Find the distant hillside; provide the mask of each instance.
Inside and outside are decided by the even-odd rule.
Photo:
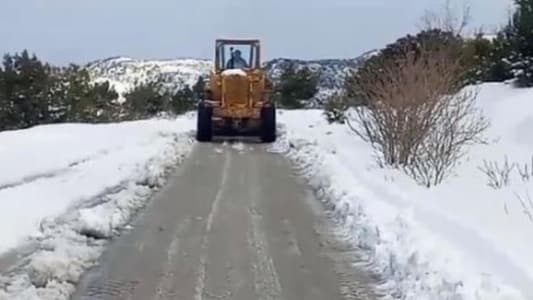
[[[159,78],[166,84],[169,89],[178,89],[187,85],[191,86],[195,84],[200,76],[207,76],[212,67],[212,60],[186,58],[167,60],[142,60],[125,57],[113,57],[89,63],[86,67],[95,81],[109,81],[121,95],[142,83],[151,81]],[[324,96],[341,87],[346,74],[351,70],[358,68],[373,52],[368,52],[358,57],[351,59],[336,59],[314,60],[309,61],[283,58],[275,59],[265,62],[265,66],[274,80],[278,78],[285,66],[290,63],[295,63],[297,67],[306,66],[315,71],[320,72],[320,76],[318,102],[322,102]]]
[[[109,81],[117,91],[118,93],[122,95],[138,85],[159,79],[166,83],[168,88],[173,89],[177,89],[187,85],[191,86],[195,84],[200,76],[206,76],[213,65],[210,60],[190,59],[158,60],[141,60],[124,57],[114,57],[89,63],[86,67],[94,81]]]
[[[292,63],[299,67],[307,67],[316,72],[320,72],[320,78],[319,87],[322,89],[337,89],[342,87],[346,75],[352,70],[356,69],[370,57],[376,53],[375,51],[370,51],[352,59],[334,59],[312,60],[303,60],[279,58],[266,62],[265,64],[270,74],[274,80],[279,78],[284,67]]]

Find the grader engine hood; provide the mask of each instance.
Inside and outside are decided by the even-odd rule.
[[[222,102],[223,106],[239,108],[243,108],[249,106],[251,101],[250,96],[250,84],[248,76],[246,72],[242,70],[238,69],[233,69],[222,72],[221,84],[222,82]]]

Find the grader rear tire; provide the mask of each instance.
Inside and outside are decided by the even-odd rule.
[[[197,117],[197,128],[196,137],[197,141],[202,142],[208,142],[212,140],[213,135],[212,116],[213,112],[213,108],[200,103],[198,106]]]

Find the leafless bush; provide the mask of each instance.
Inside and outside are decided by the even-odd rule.
[[[469,23],[471,19],[471,8],[464,2],[460,13],[457,12],[457,8],[452,6],[452,1],[448,0],[445,0],[442,6],[442,11],[434,11],[426,10],[426,11],[421,20],[421,29],[426,30],[435,29],[435,28],[443,30],[447,32],[451,32],[458,35],[462,34]]]
[[[418,182],[426,186],[439,184],[450,172],[464,154],[465,146],[478,142],[484,142],[481,135],[488,126],[488,122],[475,108],[476,91],[462,88],[462,78],[467,71],[461,61],[461,56],[456,47],[442,45],[430,48],[421,45],[418,51],[407,50],[382,64],[379,70],[366,69],[367,74],[359,74],[358,87],[369,102],[366,107],[356,109],[352,117],[348,121],[351,128],[364,140],[372,144],[378,155],[385,164],[403,169]]]
[[[504,162],[501,164],[496,161],[490,161],[484,160],[483,166],[477,168],[481,171],[486,175],[488,180],[487,185],[495,189],[499,189],[505,186],[509,186],[511,183],[511,178],[513,174],[518,175],[522,180],[522,182],[529,182],[533,177],[533,156],[531,157],[531,161],[526,163],[510,162],[506,155]]]
[[[437,112],[437,116],[433,128],[428,134],[426,139],[421,143],[413,157],[413,160],[406,168],[413,178],[427,186],[436,185],[442,182],[453,170],[453,169],[466,153],[466,146],[476,143],[484,143],[481,137],[481,133],[487,128],[488,124],[482,116],[476,113],[474,107],[475,93],[465,92],[451,97],[444,105],[449,106]]]
[[[329,97],[324,107],[324,114],[326,118],[329,123],[338,123],[345,124],[345,113],[348,108],[348,104],[346,102],[346,96],[341,92],[336,92]]]
[[[497,161],[490,161],[484,160],[483,166],[478,168],[481,171],[487,176],[488,180],[487,185],[495,189],[499,189],[510,184],[510,177],[511,173],[516,166],[517,168],[517,164],[509,162],[506,156],[505,161],[501,166]]]
[[[526,191],[525,197],[520,196],[518,193],[515,193],[515,196],[519,201],[523,210],[524,216],[525,214],[532,223],[533,221],[533,200],[532,200],[528,191]]]
[[[517,164],[517,169],[521,178],[523,182],[528,182],[532,177],[533,179],[533,157],[532,155],[530,163],[531,164],[525,163],[521,165]]]

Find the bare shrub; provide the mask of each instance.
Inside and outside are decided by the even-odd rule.
[[[341,92],[336,92],[329,97],[325,104],[323,113],[329,123],[336,123],[345,124],[345,113],[348,108],[348,104],[346,102],[346,96]]]
[[[532,155],[530,163],[531,164],[525,163],[521,165],[517,164],[517,169],[520,176],[521,177],[523,182],[528,182],[533,176],[533,157]]]
[[[515,193],[515,196],[519,201],[521,205],[523,214],[527,216],[529,220],[529,221],[533,222],[533,201],[530,196],[529,191],[526,191],[525,196],[523,197],[517,193]]]
[[[440,11],[436,11],[426,10],[426,11],[421,20],[421,30],[428,30],[437,28],[447,32],[451,32],[457,35],[461,35],[471,20],[471,9],[469,5],[464,2],[460,12],[457,12],[458,9],[452,5],[452,1],[448,0],[445,0]]]
[[[429,40],[414,49],[407,47],[401,49],[392,57],[381,62],[378,68],[365,68],[357,78],[357,88],[368,102],[366,106],[357,108],[347,121],[354,132],[371,144],[384,164],[400,168],[409,174],[419,183],[429,187],[441,183],[464,154],[465,146],[473,143],[484,142],[480,135],[488,126],[487,120],[479,113],[474,104],[477,94],[475,90],[463,89],[463,78],[467,70],[461,60],[461,47],[453,43],[448,44],[439,40]]]
[[[476,110],[474,104],[476,94],[472,92],[462,92],[454,96],[446,96],[447,100],[443,100],[442,108],[435,111],[437,115],[434,122],[434,126],[428,134],[425,140],[421,143],[411,161],[406,167],[406,170],[413,178],[427,186],[436,185],[442,182],[453,170],[456,165],[463,157],[466,153],[466,146],[485,142],[481,137],[482,132],[487,128],[488,123]]]
[[[499,189],[510,184],[510,177],[511,173],[516,166],[517,168],[517,164],[509,162],[506,156],[505,161],[501,166],[497,161],[490,161],[484,160],[483,166],[478,168],[481,171],[487,176],[488,181],[487,185],[494,189]]]
[[[491,161],[483,160],[483,166],[477,168],[481,171],[486,175],[488,180],[487,185],[495,189],[499,189],[503,187],[511,185],[511,179],[512,175],[519,176],[524,183],[530,181],[533,177],[533,155],[531,158],[530,162],[521,163],[517,162],[510,162],[506,155],[504,160],[501,164],[496,161]]]

